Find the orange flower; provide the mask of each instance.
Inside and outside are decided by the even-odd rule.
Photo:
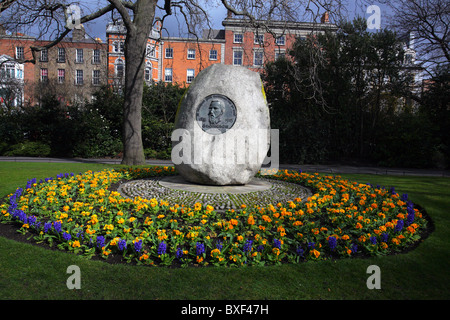
[[[320,252],[314,249],[311,251],[310,250],[310,254],[315,256],[317,259],[320,255]]]

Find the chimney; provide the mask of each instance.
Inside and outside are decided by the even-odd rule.
[[[81,23],[80,26],[78,28],[76,27],[73,29],[72,34],[72,41],[75,42],[81,41],[85,39],[85,30],[83,25]]]
[[[321,23],[329,23],[329,12],[325,12],[322,16],[321,19]]]

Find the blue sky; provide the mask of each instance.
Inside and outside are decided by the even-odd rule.
[[[91,37],[98,37],[104,41],[106,37],[105,31],[107,23],[112,20],[111,19],[110,15],[106,15],[93,22],[85,25],[86,30]],[[211,17],[212,27],[215,29],[219,29],[223,28],[221,23],[226,16],[226,10],[222,5],[218,5],[212,8],[208,11]],[[178,36],[181,28],[182,32],[185,28],[182,16],[181,15],[177,18],[181,20],[179,23],[174,15],[165,19],[165,26],[169,31],[171,36]],[[371,15],[366,13],[367,5],[360,6],[356,6],[354,1],[349,0],[349,6],[347,7],[348,19],[351,20],[358,15],[367,18]],[[375,1],[372,4],[380,7],[381,13],[381,28],[387,27],[388,12],[385,6]],[[157,11],[156,16],[162,17],[163,13]],[[163,36],[168,36],[168,34],[163,34]],[[99,1],[103,3],[105,1]]]

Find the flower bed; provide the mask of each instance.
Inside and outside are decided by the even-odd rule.
[[[107,170],[80,174],[61,174],[56,177],[39,181],[31,179],[24,188],[19,188],[0,205],[0,222],[16,224],[19,232],[31,234],[35,241],[55,245],[59,248],[90,257],[95,255],[108,259],[120,257],[125,261],[149,265],[222,265],[231,266],[277,264],[285,262],[297,263],[301,261],[389,254],[403,251],[419,241],[428,224],[421,211],[414,207],[406,194],[398,195],[393,188],[388,189],[354,182],[335,177],[287,171],[281,171],[269,177],[308,186],[316,193],[304,201],[298,198],[264,207],[242,205],[240,209],[217,212],[208,204],[197,203],[192,207],[150,199],[123,197],[111,187],[122,180],[140,179],[148,177],[176,174],[173,167],[153,167],[142,169]]]

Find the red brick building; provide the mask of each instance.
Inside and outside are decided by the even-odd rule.
[[[335,25],[330,24],[326,15],[322,19],[321,23],[300,23],[276,21],[270,22],[260,21],[261,28],[249,27],[248,21],[234,18],[229,14],[222,24],[225,29],[217,30],[205,30],[201,38],[190,38],[160,37],[159,30],[154,28],[149,36],[146,65],[145,81],[149,83],[153,81],[159,81],[189,85],[201,70],[215,63],[244,66],[256,71],[261,71],[266,61],[271,61],[287,53],[297,37],[305,37],[311,34],[337,29]],[[106,34],[108,46],[108,84],[119,85],[123,80],[123,70],[125,63],[123,48],[126,35],[126,29],[120,21],[115,24],[109,23],[106,29]]]

